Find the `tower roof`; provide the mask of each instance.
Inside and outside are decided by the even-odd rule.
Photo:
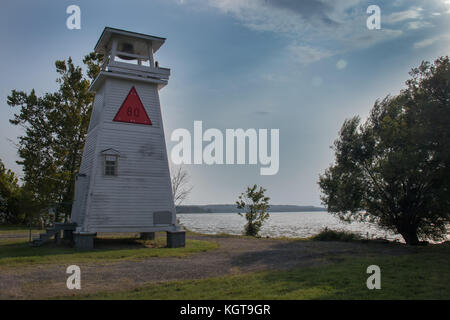
[[[105,27],[94,49],[95,52],[104,54],[108,50],[106,50],[110,42],[111,36],[115,35],[142,40],[151,41],[153,50],[155,52],[162,46],[166,39],[167,38],[158,37],[135,32],[132,32],[120,29],[113,28],[109,27]]]

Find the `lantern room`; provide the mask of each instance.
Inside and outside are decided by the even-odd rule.
[[[101,67],[101,73],[91,86],[91,88],[94,92],[104,79],[102,72],[110,72],[135,77],[137,76],[155,80],[158,84],[159,89],[166,85],[170,75],[170,69],[159,67],[158,61],[154,61],[154,55],[167,39],[159,37],[107,27],[106,27],[102,33],[94,49],[95,52],[105,55]]]

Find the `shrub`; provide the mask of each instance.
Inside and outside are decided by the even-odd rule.
[[[269,208],[269,202],[270,198],[265,196],[266,189],[260,187],[258,191],[256,184],[252,187],[248,187],[247,190],[240,195],[236,204],[238,209],[245,211],[245,214],[238,212],[239,216],[245,216],[247,223],[245,227],[244,235],[251,236],[257,237],[262,226],[264,222],[269,218],[269,214],[267,211]]]
[[[357,234],[351,232],[343,231],[338,231],[325,228],[316,235],[312,236],[311,239],[315,241],[344,241],[342,242],[357,241],[362,240],[361,236]]]

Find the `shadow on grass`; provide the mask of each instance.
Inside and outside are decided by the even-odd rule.
[[[76,253],[98,253],[112,251],[141,249],[152,248],[166,248],[166,243],[165,239],[157,239],[149,241],[146,241],[135,238],[95,238],[95,249],[89,251],[83,250],[78,250],[74,248],[68,243],[64,243],[60,245],[56,245],[53,240],[51,240],[40,247],[31,247],[27,241],[21,240],[12,240],[0,242],[0,265],[3,259],[26,257],[40,257],[60,255],[70,255]]]
[[[95,248],[101,250],[113,250],[128,249],[151,248],[162,248],[166,247],[166,241],[162,238],[158,238],[154,240],[141,240],[137,238],[96,238],[94,244]]]
[[[261,250],[249,251],[233,256],[231,261],[232,265],[241,268],[262,267],[272,269],[285,269],[289,268],[327,263],[331,259],[336,259],[340,256],[350,255],[354,257],[360,257],[372,254],[380,254],[389,256],[410,253],[414,250],[398,244],[392,243],[382,243],[362,242],[358,241],[352,242],[336,242],[338,241],[323,242],[299,240],[285,242],[275,242],[268,247],[262,248]]]
[[[270,288],[271,298],[290,299],[363,299],[367,300],[388,299],[449,299],[450,295],[450,262],[448,258],[450,251],[450,244],[444,243],[414,250],[406,250],[400,246],[400,253],[395,248],[395,253],[370,250],[366,255],[357,256],[344,254],[337,256],[331,256],[327,258],[328,264],[324,265],[305,268],[297,268],[286,271],[279,271],[265,273],[260,279],[261,287]],[[368,276],[367,267],[371,265],[378,265],[381,270],[381,290],[368,290],[366,283]]]
[[[0,240],[0,267],[11,268],[27,265],[42,264],[82,263],[86,262],[99,263],[125,261],[136,261],[147,258],[166,258],[173,257],[182,258],[192,254],[198,253],[218,248],[217,244],[211,241],[191,240],[186,240],[186,246],[181,248],[167,248],[165,238],[161,237],[154,240],[142,240],[135,238],[122,237],[116,238],[100,238],[95,240],[95,248],[92,250],[79,250],[66,246],[58,246],[54,243],[48,243],[41,247],[30,247],[24,239],[18,240]]]

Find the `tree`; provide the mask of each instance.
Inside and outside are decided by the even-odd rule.
[[[171,179],[173,195],[175,204],[177,206],[181,205],[184,200],[188,197],[194,187],[189,186],[190,177],[187,171],[180,165],[177,169],[171,170],[174,171]]]
[[[11,169],[6,169],[2,161],[0,159],[0,223],[21,224],[29,222],[33,222],[33,219],[39,209],[34,202],[26,188],[19,186],[16,174]]]
[[[410,72],[412,78],[406,82],[407,87],[396,97],[389,96],[376,102],[366,122],[360,126],[359,116],[346,120],[341,128],[339,138],[334,142],[335,162],[320,176],[319,185],[323,194],[321,198],[330,212],[347,221],[373,221],[383,228],[401,234],[407,244],[417,245],[420,239],[440,240],[445,238],[450,219],[450,62],[448,57],[442,57],[432,64],[425,62]]]
[[[59,87],[55,93],[47,93],[38,98],[33,88],[29,94],[23,91],[12,90],[7,102],[12,107],[20,107],[20,111],[9,121],[14,125],[21,126],[25,131],[24,135],[19,137],[18,152],[21,160],[17,162],[23,166],[24,176],[24,185],[29,194],[41,208],[47,208],[55,205],[58,209],[56,215],[61,213],[67,218],[71,211],[73,199],[75,179],[81,162],[82,152],[88,128],[94,95],[88,89],[91,81],[100,70],[101,55],[91,53],[85,57],[83,61],[88,67],[87,78],[81,68],[74,65],[70,57],[65,61],[55,61],[56,70],[59,75],[57,79]]]
[[[2,161],[0,159],[0,222],[13,223],[20,223],[21,219],[18,210],[18,201],[20,190],[18,179],[12,170],[6,169]]]
[[[266,189],[260,187],[259,190],[256,184],[252,187],[247,187],[246,192],[241,193],[236,202],[238,209],[243,209],[245,212],[245,217],[247,221],[244,233],[249,236],[258,236],[260,230],[264,222],[269,218],[269,213],[266,211],[270,208],[269,203],[270,198],[265,196]],[[244,216],[240,211],[239,214],[240,216]]]

